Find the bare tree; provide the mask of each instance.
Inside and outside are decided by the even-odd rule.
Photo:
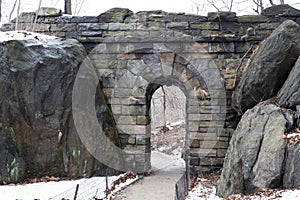
[[[20,10],[21,4],[21,0],[18,0],[17,14],[15,28],[15,30],[18,30],[19,20]]]
[[[205,11],[208,7],[213,7],[217,12],[224,11],[233,11],[233,9],[237,10],[238,12],[241,11],[245,11],[249,13],[252,13],[251,11],[249,12],[249,9],[252,9],[256,14],[260,14],[264,8],[270,5],[283,4],[286,2],[283,0],[275,0],[277,1],[271,0],[220,0],[189,0],[191,1],[193,5],[193,9],[192,9],[195,14],[199,14],[201,11]]]
[[[231,11],[232,11],[233,1],[234,0],[206,0],[209,4],[215,8],[218,12],[222,10]]]
[[[35,15],[35,19],[34,19],[32,31],[34,32],[35,30],[37,19],[37,17],[39,16]],[[39,1],[38,10],[41,8],[42,0]]]
[[[194,0],[191,0],[192,4],[192,9],[193,13],[197,14],[198,15],[202,12],[205,7],[205,1],[202,1],[198,2]]]
[[[72,13],[72,1],[70,0],[65,0],[64,2],[65,14],[67,14],[71,15]]]
[[[18,0],[15,0],[15,1],[12,8],[10,13],[9,16],[8,21],[11,21],[11,18],[14,11],[16,7]]]
[[[254,2],[255,8],[253,8],[253,11],[258,14],[260,14],[264,8],[263,1],[264,0],[252,0],[253,4]],[[272,2],[273,4],[272,0],[270,0],[271,5],[273,5]]]
[[[74,15],[78,15],[80,12],[83,6],[84,2],[84,0],[75,0],[73,4],[74,11]]]

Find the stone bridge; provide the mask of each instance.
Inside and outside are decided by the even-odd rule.
[[[300,23],[300,13],[289,7],[285,6],[280,9],[274,7],[264,10],[263,15],[249,16],[238,16],[231,12],[210,13],[206,16],[190,15],[182,13],[167,13],[163,11],[146,11],[134,13],[127,9],[114,8],[98,16],[85,17],[60,15],[60,12],[47,14],[23,13],[19,18],[17,28],[23,30],[36,31],[44,34],[53,35],[65,38],[74,38],[81,42],[87,49],[89,60],[96,69],[108,105],[111,109],[118,128],[122,147],[126,153],[125,164],[125,169],[133,169],[139,172],[148,172],[151,166],[150,154],[151,152],[150,103],[152,95],[161,85],[174,85],[181,89],[186,97],[186,136],[185,159],[188,173],[194,175],[200,172],[221,169],[231,135],[239,120],[239,116],[231,107],[231,94],[258,44],[263,40],[282,22],[288,18]],[[16,22],[2,25],[1,31],[15,30]]]

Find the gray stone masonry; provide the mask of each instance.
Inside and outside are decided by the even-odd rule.
[[[130,169],[136,169],[140,171],[146,171],[150,169],[150,130],[149,101],[152,95],[159,85],[174,85],[178,87],[185,93],[187,100],[187,149],[185,155],[190,175],[195,175],[200,172],[221,169],[232,133],[240,119],[231,107],[231,95],[253,52],[260,42],[270,35],[274,29],[286,19],[290,19],[300,23],[300,14],[295,11],[290,15],[274,15],[238,16],[234,13],[229,12],[219,13],[210,13],[206,16],[189,15],[182,13],[169,13],[162,11],[146,11],[134,13],[127,9],[112,9],[98,16],[81,17],[77,16],[37,16],[36,26],[33,26],[35,13],[22,13],[18,25],[20,30],[35,31],[44,34],[76,39],[82,43],[86,48],[91,61],[97,70],[102,86],[115,117],[123,147],[126,153],[125,164]],[[0,29],[2,31],[15,30],[15,22],[4,24]],[[218,74],[221,80],[217,80]]]

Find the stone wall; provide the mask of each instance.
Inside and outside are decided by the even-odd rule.
[[[232,132],[236,127],[239,117],[231,107],[231,95],[250,57],[260,42],[270,35],[272,31],[288,18],[300,24],[300,16],[299,11],[285,5],[272,7],[264,10],[263,15],[249,16],[237,16],[233,12],[210,13],[206,16],[189,15],[182,13],[167,13],[163,11],[151,11],[134,13],[127,9],[112,9],[98,16],[83,17],[77,16],[63,16],[59,13],[49,15],[45,13],[36,17],[34,13],[23,13],[19,19],[18,29],[38,32],[65,38],[74,38],[82,43],[90,54],[90,58],[98,72],[102,86],[120,129],[120,135],[124,149],[133,155],[126,158],[129,168],[138,168],[142,171],[148,170],[150,166],[149,113],[151,96],[160,85],[175,85],[183,91],[187,98],[187,143],[186,160],[190,174],[196,174],[201,171],[208,171],[218,169],[222,166]],[[220,73],[227,93],[222,94],[222,88],[213,86],[215,82],[213,74],[210,70],[216,67]],[[196,96],[192,97],[191,93],[198,91],[199,87],[210,94],[203,97]],[[16,23],[3,24],[0,30],[7,31],[15,29]],[[115,90],[115,84],[119,83],[124,75],[128,76],[120,90]],[[148,74],[139,74],[143,64],[147,64],[149,70]],[[225,124],[220,118],[226,113]],[[218,90],[215,94],[211,88]],[[196,69],[189,67],[193,64]],[[168,69],[172,69],[169,75]]]

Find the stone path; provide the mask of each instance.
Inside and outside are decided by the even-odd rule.
[[[175,185],[177,182],[185,172],[185,164],[183,160],[179,158],[172,156],[167,155],[159,152],[152,152],[152,170],[151,174],[138,181],[132,185],[129,186],[117,194],[113,199],[114,200],[174,200],[175,196]]]

